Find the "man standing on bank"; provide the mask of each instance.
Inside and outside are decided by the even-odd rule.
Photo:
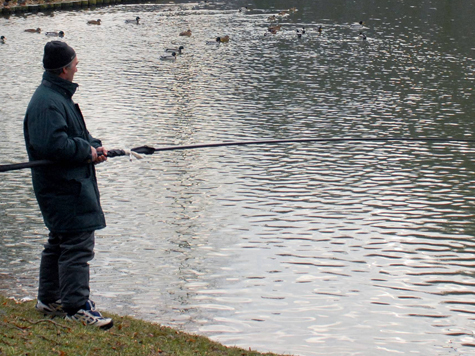
[[[46,226],[50,231],[48,239],[41,256],[37,310],[47,315],[60,316],[86,324],[108,329],[114,325],[112,319],[104,317],[95,308],[95,304],[89,298],[89,262],[94,256],[94,231],[106,227],[105,220],[101,206],[94,165],[106,160],[107,150],[102,147],[101,141],[92,137],[87,130],[84,120],[78,105],[71,100],[78,86],[73,80],[77,67],[78,61],[75,50],[62,41],[52,41],[45,44],[43,62],[45,71],[42,82],[35,92],[28,106],[24,121],[24,133],[26,146],[30,161],[47,159],[58,163],[52,166],[44,166],[32,168],[32,178],[34,191]]]

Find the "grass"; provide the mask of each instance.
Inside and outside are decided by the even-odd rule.
[[[0,355],[22,355],[26,356],[41,355],[52,355],[67,356],[74,355],[87,356],[129,355],[138,356],[165,356],[174,355],[181,356],[194,355],[223,356],[227,355],[238,356],[277,355],[270,353],[263,353],[232,347],[226,347],[205,337],[185,333],[166,327],[128,317],[124,317],[107,313],[103,314],[114,319],[114,327],[107,331],[59,318],[50,319],[38,313],[34,308],[36,301],[30,301],[24,302],[0,296]]]

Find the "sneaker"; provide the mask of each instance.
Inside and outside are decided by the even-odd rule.
[[[103,317],[100,312],[95,309],[95,305],[93,301],[88,300],[83,308],[79,310],[73,315],[67,315],[66,319],[80,322],[86,325],[90,325],[98,327],[104,330],[110,329],[113,325],[113,321],[111,318]]]
[[[42,302],[38,300],[36,305],[35,308],[38,312],[43,313],[46,317],[46,315],[51,316],[58,316],[62,317],[66,316],[66,312],[62,309],[61,300],[58,300],[55,302],[47,304]]]

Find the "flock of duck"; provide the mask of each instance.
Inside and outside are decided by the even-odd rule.
[[[49,37],[56,37],[63,38],[65,35],[64,31],[60,31],[56,32],[50,31],[52,32],[46,32],[45,35]],[[31,28],[33,29],[28,29],[24,30],[24,32],[35,33],[40,33],[42,32],[41,28],[35,28],[37,29]],[[1,44],[5,44],[7,39],[6,38],[6,37],[2,35],[0,38],[0,42]]]
[[[63,38],[65,34],[63,31],[60,31],[56,32],[46,32],[45,35],[49,37],[56,37]],[[25,32],[34,33],[40,33],[42,32],[41,28],[37,28],[35,29],[26,29]],[[6,42],[6,37],[2,35],[0,38],[0,43],[5,44]]]
[[[64,31],[50,31],[45,33],[46,36],[51,37],[57,37],[62,38],[66,35]],[[41,33],[43,29],[39,28],[30,28],[32,29],[28,29],[24,30],[24,32],[33,33]],[[93,25],[100,25],[102,20],[98,19],[96,20],[89,20],[86,24]],[[139,24],[140,22],[140,17],[137,16],[135,19],[131,20],[125,20],[125,23],[130,23]],[[0,38],[0,42],[1,44],[5,44],[7,39],[6,38],[3,34]]]
[[[176,60],[177,55],[181,54],[184,49],[184,46],[181,46],[177,48],[169,48],[165,49],[165,55],[160,56],[160,60]],[[294,7],[287,10],[281,11],[278,15],[274,15],[268,18],[269,21],[273,22],[290,15],[292,13],[298,10]],[[206,45],[218,45],[222,43],[227,43],[231,40],[229,35],[224,36],[219,36],[212,40],[206,41]],[[268,27],[268,31],[263,35],[275,34],[281,29],[281,25],[277,25]],[[184,36],[188,37],[192,36],[192,32],[189,28],[188,30],[183,32],[179,33],[179,36]],[[238,12],[243,13],[250,11],[250,10],[247,6],[239,8]],[[298,37],[301,37],[305,32],[305,28],[303,28],[301,33],[300,30],[297,30]],[[207,5],[209,2],[206,0],[199,3],[202,4]],[[321,26],[318,31],[321,32]]]
[[[283,28],[278,22],[283,19],[298,11],[297,8],[293,7],[287,10],[283,10],[276,15],[269,16],[267,19],[271,24],[267,29],[263,36],[275,35]],[[160,60],[176,60],[177,56],[183,53],[184,47],[182,45],[164,49],[164,54],[159,57]],[[220,36],[211,41],[206,41],[206,45],[218,45],[222,43],[227,43],[230,39],[229,35]],[[363,20],[352,25],[353,28],[360,29],[359,36],[362,40],[367,40],[366,36],[361,30],[365,28]],[[64,31],[60,31],[56,32],[46,32],[45,35],[51,37],[56,37],[63,38],[65,35]],[[300,28],[302,29],[296,29],[297,38],[302,38],[307,33],[305,27]],[[140,24],[140,17],[138,16],[134,19],[129,19],[125,20],[125,23],[132,24]],[[101,19],[91,20],[87,21],[87,25],[101,25]],[[179,36],[184,36],[188,37],[192,36],[192,31],[189,29],[179,33]],[[41,28],[26,29],[25,32],[34,33],[41,33]],[[240,13],[245,13],[251,10],[247,7],[242,7],[237,11]],[[2,35],[0,38],[0,43],[2,44],[6,43],[6,37]],[[323,30],[322,26],[319,26],[317,31],[320,36]],[[201,2],[206,5],[210,2],[206,0]]]
[[[296,8],[292,8],[285,11],[280,12],[278,15],[274,15],[270,16],[267,20],[271,22],[276,22],[280,20],[278,19],[291,15],[289,14],[298,10]],[[366,40],[367,38],[365,34],[361,31],[366,27],[364,21],[360,21],[350,26],[354,29],[360,29],[359,36],[362,40]],[[271,34],[277,34],[277,32],[281,30],[282,26],[277,24],[268,27],[268,31],[263,36],[267,36]],[[296,29],[297,38],[302,38],[306,33],[305,26],[300,29]],[[319,26],[317,30],[317,34],[321,35],[323,31],[323,27]]]
[[[182,45],[178,47],[168,48],[165,49],[165,54],[164,54],[160,56],[160,60],[176,60],[177,56],[181,54],[184,49],[184,45]],[[212,41],[206,41],[207,46],[208,45],[218,45],[221,43],[225,43],[229,42],[230,38],[229,35],[224,35],[226,36],[221,36],[217,37]],[[191,37],[193,32],[189,29],[187,30],[179,33],[179,36]]]

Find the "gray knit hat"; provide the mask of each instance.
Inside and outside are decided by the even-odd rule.
[[[76,54],[73,48],[69,46],[64,42],[60,41],[52,41],[45,44],[44,50],[43,65],[46,70],[55,70],[60,69],[70,64],[76,56]]]

